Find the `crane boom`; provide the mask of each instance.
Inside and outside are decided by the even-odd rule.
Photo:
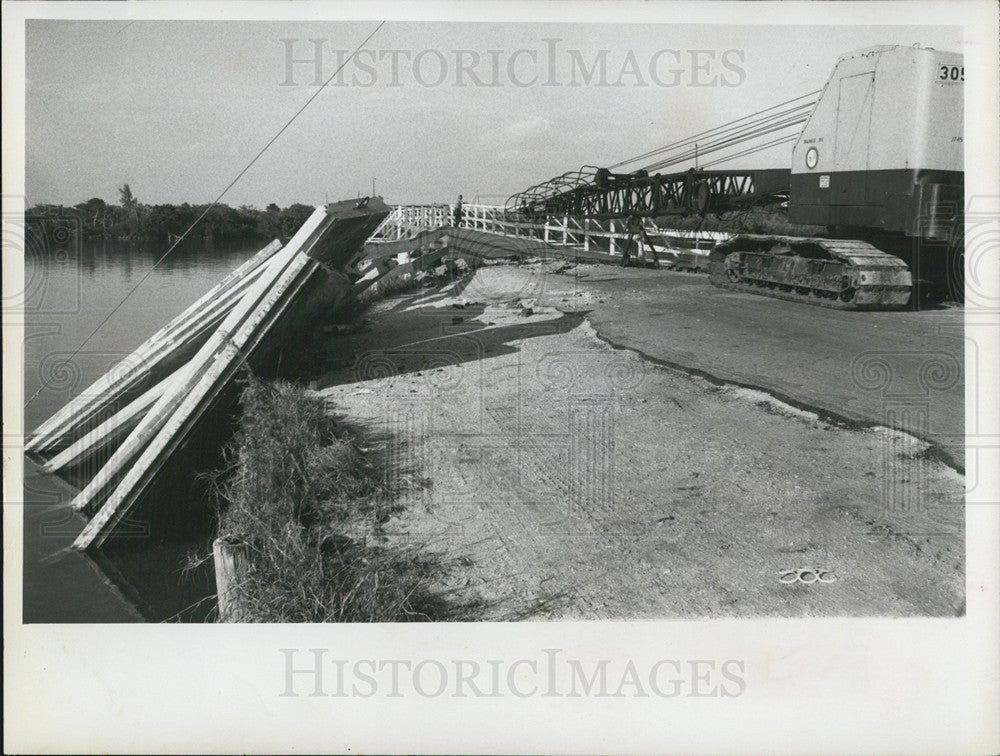
[[[920,282],[931,297],[938,291],[961,295],[962,253],[961,237],[964,199],[963,128],[964,63],[961,55],[921,47],[877,46],[842,55],[816,101],[805,95],[619,164],[657,157],[643,169],[622,174],[591,166],[556,177],[510,197],[506,210],[528,216],[570,216],[600,219],[688,216],[700,225],[708,212],[716,215],[714,227],[741,235],[718,246],[710,258],[711,281],[718,286],[837,307],[898,307],[907,304],[913,283]],[[731,151],[711,165],[794,141],[790,168],[715,170],[695,167],[683,172],[650,174],[653,169],[681,164],[705,152]],[[780,236],[746,235],[741,211],[762,206],[781,212],[780,224],[792,230]]]

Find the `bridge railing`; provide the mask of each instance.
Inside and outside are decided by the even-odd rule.
[[[412,237],[423,230],[436,228],[449,225],[453,219],[454,211],[454,206],[445,204],[430,204],[426,205],[397,205],[375,231],[368,241],[374,242],[395,241]]]
[[[620,256],[630,236],[626,220],[617,219],[602,220],[569,216],[549,216],[543,221],[508,211],[502,206],[479,204],[462,205],[462,215],[458,227],[473,230],[522,238],[536,239],[551,245],[581,248],[586,251],[598,251]],[[409,238],[424,230],[454,225],[455,205],[400,205],[395,208],[368,241],[393,241]],[[707,255],[715,244],[732,236],[727,233],[661,228],[651,218],[644,218],[643,223],[648,241],[658,252],[679,251]]]

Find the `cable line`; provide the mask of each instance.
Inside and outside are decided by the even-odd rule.
[[[802,117],[798,118],[792,118],[762,127],[746,134],[727,138],[707,145],[699,145],[697,149],[693,148],[684,153],[650,165],[646,170],[653,171],[691,159],[696,155],[703,155],[750,141],[754,139],[804,123],[807,118]]]
[[[792,135],[777,139],[773,141],[744,150],[744,151],[722,157],[705,164],[701,167],[706,168],[733,159],[756,153],[772,147],[794,142],[798,139],[798,135]]]
[[[693,142],[708,136],[717,136],[719,132],[745,125],[742,122],[752,119],[793,103],[800,100],[818,95],[823,90],[816,90],[785,101],[741,117],[665,146],[651,150],[619,162],[611,166],[612,169],[640,161]],[[792,109],[803,108],[811,108],[816,101],[810,101],[796,106]]]
[[[155,270],[220,201],[225,195],[249,170],[259,159],[358,53],[362,48],[382,27],[386,23],[383,19],[353,51],[324,83],[306,101],[209,205],[176,240],[108,314],[64,362],[68,362],[74,358]],[[44,387],[44,383],[25,403],[25,408],[39,395]]]

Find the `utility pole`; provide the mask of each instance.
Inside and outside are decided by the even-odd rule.
[[[375,177],[372,177],[372,191],[371,196],[374,197],[375,195]]]
[[[694,145],[694,156],[695,168],[697,171],[698,165],[698,145],[696,142]]]

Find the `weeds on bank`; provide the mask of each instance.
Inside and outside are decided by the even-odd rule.
[[[249,558],[234,588],[239,620],[266,622],[364,622],[439,619],[445,608],[432,596],[431,585],[443,567],[415,548],[389,547],[382,528],[399,507],[394,503],[408,483],[405,477],[391,476],[362,447],[359,440],[339,427],[320,399],[289,383],[267,383],[248,377],[242,396],[243,414],[237,434],[227,450],[227,467],[216,479],[220,508],[219,536],[244,545]]]

